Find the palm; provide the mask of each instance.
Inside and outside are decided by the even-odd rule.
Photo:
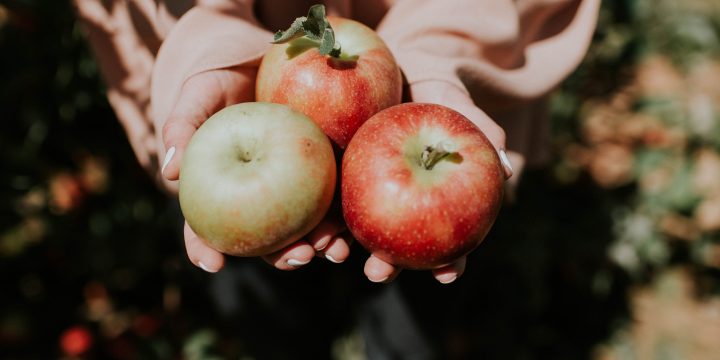
[[[172,112],[163,128],[163,138],[168,155],[163,163],[163,177],[171,182],[178,179],[183,152],[193,134],[210,115],[229,105],[254,100],[254,84],[256,72],[255,68],[238,67],[204,72],[191,77],[184,85]],[[337,263],[345,260],[349,255],[349,237],[342,235],[345,227],[339,214],[330,213],[319,225],[304,238],[275,253],[263,257],[265,261],[282,270],[291,270],[308,263],[318,254],[322,254],[329,260]],[[500,150],[504,145],[504,132],[475,106],[465,93],[444,83],[446,92],[438,90],[443,84],[424,84],[413,87],[413,101],[439,103],[454,108],[464,114],[473,121],[486,133],[493,144]],[[216,272],[224,266],[224,256],[219,252],[211,248],[186,225],[184,229],[186,249],[190,260],[196,265],[210,272]],[[365,265],[365,273],[371,281],[380,282],[392,281],[399,273],[400,269],[371,255]],[[439,269],[433,270],[433,274],[438,281],[445,283],[453,282],[464,271],[466,260],[463,258],[454,263]]]

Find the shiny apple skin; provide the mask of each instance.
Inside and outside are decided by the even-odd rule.
[[[488,233],[502,205],[504,174],[497,152],[479,128],[461,114],[444,106],[429,104],[408,103],[386,109],[373,116],[358,131],[347,148],[342,158],[341,195],[344,218],[351,233],[367,250],[386,262],[408,269],[434,269],[452,263],[476,248]],[[426,146],[432,146],[444,140],[451,140],[457,147],[457,155],[440,160],[430,171],[420,165],[419,158]]]
[[[316,122],[339,148],[345,148],[357,129],[371,116],[383,109],[400,103],[402,92],[402,77],[398,66],[389,49],[374,31],[361,23],[343,18],[329,17],[329,21],[334,30],[337,41],[341,44],[343,53],[359,57],[355,62],[338,60],[319,53],[318,48],[311,48],[292,57],[293,49],[299,48],[297,41],[292,49],[290,44],[277,44],[272,46],[264,56],[258,72],[256,86],[256,97],[258,101],[286,104],[295,110],[304,113]]]
[[[284,105],[264,103],[243,103],[230,106],[211,116],[194,134],[184,154],[180,175],[179,196],[182,211],[190,227],[211,247],[223,253],[238,256],[257,256],[272,253],[300,239],[319,223],[327,211],[334,195],[336,180],[336,164],[331,143],[318,126],[303,114],[293,111]]]

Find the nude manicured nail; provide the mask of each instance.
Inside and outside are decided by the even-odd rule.
[[[499,157],[505,169],[506,174],[506,178],[510,178],[513,174],[513,168],[505,150],[506,149],[501,149],[498,151]]]
[[[205,271],[211,273],[216,273],[217,271],[218,270],[213,270],[207,267],[204,263],[200,262],[198,262],[198,266]]]
[[[329,254],[326,253],[325,256],[326,259],[334,263],[336,263],[337,264],[342,262],[340,261],[339,261],[334,258]]]
[[[316,249],[317,251],[321,251],[325,249],[329,244],[331,239],[331,236],[326,236],[324,237],[316,243]]]
[[[296,259],[289,259],[285,262],[289,265],[295,267],[301,266],[306,264],[310,262],[310,260],[305,261],[301,261]]]
[[[449,275],[442,275],[437,278],[438,281],[443,284],[449,284],[453,282],[457,279],[457,275],[451,275],[447,274]]]
[[[388,280],[389,276],[386,276],[386,277],[379,279],[373,279],[369,277],[367,278],[372,282],[377,283],[381,283],[387,280]]]
[[[163,163],[161,170],[161,174],[162,172],[163,174],[166,167],[172,159],[176,151],[175,145],[169,149],[168,150],[164,158]]]

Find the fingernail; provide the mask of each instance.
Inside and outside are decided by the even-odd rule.
[[[512,165],[509,159],[505,150],[506,149],[501,149],[498,151],[499,157],[504,167],[505,171],[506,179],[510,178],[513,174],[513,170]]]
[[[301,266],[306,264],[310,262],[310,260],[302,261],[295,259],[289,259],[285,262],[289,265],[295,267]]]
[[[161,170],[161,174],[162,172],[163,174],[166,167],[172,159],[176,151],[176,150],[175,146],[172,146],[167,152],[164,158],[163,163]]]
[[[316,244],[316,249],[317,251],[321,251],[325,249],[329,244],[332,237],[328,235],[319,240]]]
[[[336,263],[337,264],[342,262],[340,261],[339,261],[334,258],[329,254],[326,253],[325,256],[326,259],[334,263]]]
[[[455,274],[443,274],[445,275],[440,275],[437,279],[440,283],[445,284],[449,284],[453,282],[457,279],[457,275]]]
[[[209,273],[216,273],[217,271],[218,270],[213,270],[207,267],[204,263],[199,261],[198,264],[199,267],[205,271]]]
[[[386,276],[386,277],[379,279],[373,279],[369,277],[367,278],[372,282],[377,283],[381,283],[387,280],[388,280],[389,276]]]

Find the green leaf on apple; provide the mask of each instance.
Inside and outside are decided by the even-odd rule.
[[[316,46],[322,55],[328,55],[338,58],[341,54],[340,45],[336,43],[334,32],[327,19],[324,5],[314,5],[310,8],[307,17],[300,17],[294,20],[290,27],[284,31],[279,31],[274,34],[274,39],[273,44],[287,43],[294,40],[305,37],[316,42]]]
[[[335,44],[334,31],[329,27],[325,29],[322,40],[319,50],[321,54],[325,55],[329,54],[334,57],[339,57],[339,47],[336,49]],[[335,56],[332,51],[337,49],[337,53]]]
[[[303,26],[308,36],[317,40],[322,41],[325,31],[325,29],[329,27],[329,24],[326,17],[325,9],[324,5],[313,5],[309,10],[308,15],[305,21],[303,21]]]
[[[289,29],[285,31],[277,31],[274,35],[274,40],[272,43],[276,44],[281,43],[285,43],[290,41],[294,39],[302,37],[306,35],[304,29],[303,22],[304,24],[304,18],[302,17],[296,19],[291,25]]]

